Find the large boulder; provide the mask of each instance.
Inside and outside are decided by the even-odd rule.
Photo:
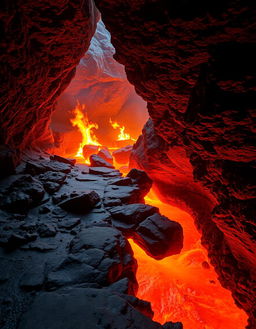
[[[61,208],[69,212],[73,213],[84,214],[93,209],[95,206],[100,200],[100,198],[98,194],[94,191],[85,191],[87,192],[79,193],[74,196],[70,196],[68,197],[63,201],[58,204]]]

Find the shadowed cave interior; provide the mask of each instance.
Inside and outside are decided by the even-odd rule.
[[[0,186],[1,314],[0,327],[4,329],[57,328],[75,328],[230,329],[255,328],[255,127],[255,70],[253,65],[255,49],[255,4],[238,1],[203,4],[199,1],[192,7],[189,3],[170,4],[165,1],[72,1],[24,2],[18,6],[4,3],[1,19],[4,35],[1,45],[4,50],[1,60],[3,83],[1,102],[0,164],[1,174]]]

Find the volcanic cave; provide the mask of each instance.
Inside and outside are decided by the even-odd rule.
[[[1,24],[0,187],[0,329],[7,329],[228,329],[256,329],[256,227],[255,222],[256,168],[256,68],[256,3],[248,0],[196,1],[140,0],[11,0],[2,0],[0,20]]]

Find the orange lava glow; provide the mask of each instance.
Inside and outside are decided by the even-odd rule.
[[[72,125],[78,127],[79,130],[82,135],[82,141],[79,145],[77,152],[75,155],[75,158],[79,158],[85,160],[85,163],[90,164],[89,158],[85,159],[84,159],[83,152],[83,147],[86,145],[92,145],[101,146],[101,144],[99,143],[97,138],[93,131],[93,129],[98,129],[98,125],[95,123],[89,121],[87,114],[85,111],[85,105],[81,105],[78,101],[76,108],[72,111],[73,116],[75,117],[70,119]]]
[[[154,320],[163,324],[168,321],[181,321],[186,329],[241,329],[245,328],[247,321],[247,315],[235,305],[230,292],[222,287],[217,279],[217,275],[212,266],[209,265],[206,251],[202,246],[200,242],[200,236],[193,223],[192,217],[187,213],[175,207],[162,203],[155,193],[151,192],[145,199],[146,203],[158,207],[161,213],[171,219],[177,221],[183,226],[184,234],[184,247],[181,254],[172,256],[159,261],[155,260],[149,256],[131,240],[129,240],[133,249],[135,257],[138,263],[137,279],[139,284],[138,297],[151,302],[152,308],[154,312]]]
[[[119,133],[117,139],[119,141],[124,141],[128,140],[132,141],[136,141],[136,139],[132,138],[130,134],[125,132],[125,126],[120,126],[120,124],[116,122],[113,122],[110,117],[110,123],[114,129],[119,129]]]

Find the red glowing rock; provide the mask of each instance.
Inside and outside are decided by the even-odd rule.
[[[132,145],[128,145],[128,146],[123,147],[114,151],[113,154],[113,156],[116,162],[120,164],[127,164],[129,161],[130,156],[132,149]]]

